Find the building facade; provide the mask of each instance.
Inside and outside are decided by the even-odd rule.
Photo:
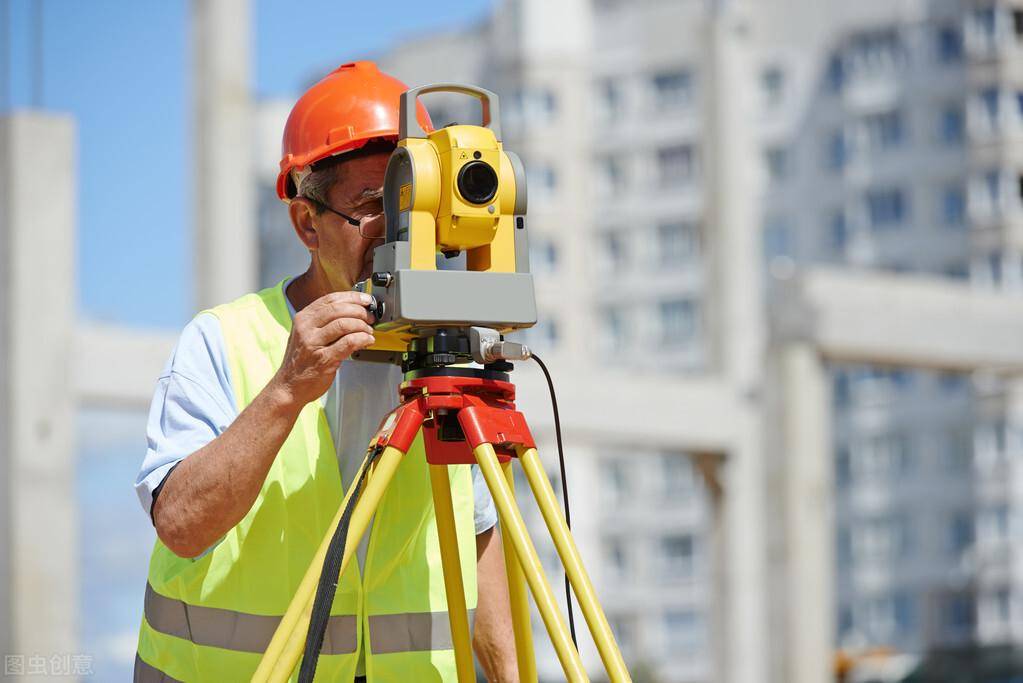
[[[778,0],[751,2],[576,0],[560,3],[508,0],[477,26],[409,39],[376,60],[410,84],[457,80],[479,84],[501,95],[504,144],[521,155],[528,173],[531,266],[537,282],[539,324],[522,336],[546,358],[583,357],[595,367],[614,365],[642,374],[700,377],[721,364],[713,340],[718,280],[708,267],[708,251],[715,245],[711,193],[755,194],[766,269],[778,273],[817,262],[945,277],[983,288],[1023,289],[1021,135],[1023,128],[1023,4],[966,0],[830,2]],[[1010,544],[1020,525],[1014,472],[1022,454],[1018,388],[997,377],[971,377],[862,366],[833,368],[836,547],[835,643],[848,649],[884,644],[909,653],[967,641],[1003,643],[1023,636],[1023,579]],[[713,681],[711,580],[714,569],[706,486],[686,454],[668,446],[636,452],[630,443],[628,424],[617,441],[570,443],[568,457],[576,535],[628,663],[657,681]],[[719,188],[710,183],[723,144],[714,131],[711,19],[725,10],[743,16],[738,40],[748,52],[747,115],[759,147],[749,158],[759,182]],[[274,193],[277,142],[288,106],[270,103],[261,108],[260,171],[261,276],[268,283],[304,266]],[[435,124],[478,122],[479,111],[462,99],[434,96],[425,100]],[[561,672],[537,623],[542,675],[557,681]],[[540,552],[555,584],[562,580],[552,548],[541,543]],[[540,515],[524,505],[527,520],[542,538]]]

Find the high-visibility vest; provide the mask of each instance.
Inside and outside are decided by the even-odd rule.
[[[253,507],[207,554],[195,560],[178,557],[157,539],[151,559],[135,668],[135,682],[249,681],[344,496],[335,449],[321,401],[306,404],[271,466]],[[351,561],[339,584],[317,670],[317,681],[352,681],[363,644],[367,677],[372,682],[449,681],[456,675],[428,467],[421,433],[403,460],[377,510],[368,543],[363,577],[356,561]],[[253,400],[281,365],[292,324],[281,284],[210,310],[220,321],[239,412]],[[476,563],[471,474],[468,466],[454,466],[450,472],[461,563],[468,607],[476,607]]]

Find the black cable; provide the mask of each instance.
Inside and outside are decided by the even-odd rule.
[[[553,382],[547,367],[535,352],[530,357],[537,362],[544,374],[549,388],[553,412],[560,470],[562,495],[563,499],[566,524],[571,531],[571,522],[568,489],[559,412]],[[565,576],[565,588],[568,617],[571,635],[574,645],[578,648],[571,595],[571,590],[569,578],[566,571]]]
[[[346,506],[330,543],[324,559],[312,609],[303,658],[300,666],[299,679],[300,683],[311,683],[314,678],[332,606],[340,578],[340,572],[352,513],[361,494],[361,489],[371,465],[383,449],[375,449],[370,451],[355,486],[354,491]]]

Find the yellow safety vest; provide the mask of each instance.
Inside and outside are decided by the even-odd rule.
[[[249,681],[344,496],[335,447],[319,400],[305,406],[271,466],[256,501],[243,519],[209,552],[197,560],[178,557],[157,539],[151,559],[135,668],[135,682]],[[402,462],[375,515],[362,577],[357,562],[350,563],[339,584],[317,670],[317,681],[352,681],[363,642],[368,682],[453,681],[456,676],[429,475],[420,434]],[[292,325],[282,283],[210,310],[220,321],[238,409],[243,410],[265,386],[281,364]],[[476,563],[471,474],[468,465],[451,469],[452,490],[467,605],[476,606]]]

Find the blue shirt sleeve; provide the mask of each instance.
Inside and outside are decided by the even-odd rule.
[[[135,483],[135,489],[144,511],[151,516],[153,495],[175,465],[219,436],[236,417],[238,412],[231,383],[225,345],[218,318],[205,312],[197,316],[184,329],[159,379],[149,411],[147,423],[147,451]],[[474,524],[477,535],[491,528],[497,523],[496,508],[478,466],[472,467],[474,498]],[[331,425],[332,432],[338,428]]]
[[[237,415],[223,338],[218,319],[210,314],[200,314],[185,327],[159,379],[147,419],[147,451],[135,483],[135,489],[144,510],[150,515],[153,502],[153,493],[176,464],[211,441],[224,431]]]

